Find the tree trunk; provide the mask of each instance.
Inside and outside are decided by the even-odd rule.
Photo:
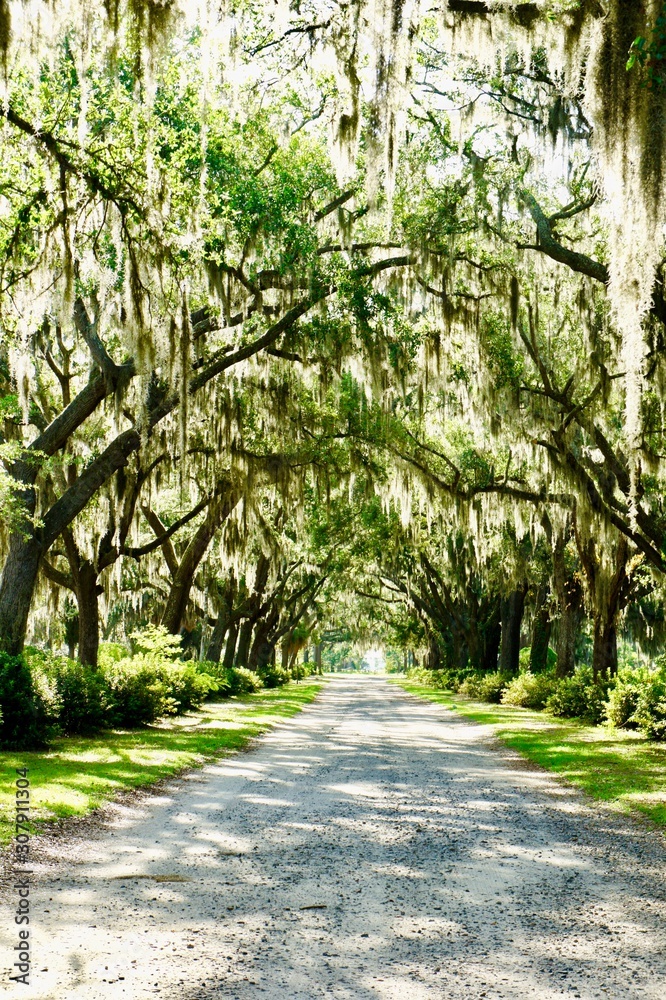
[[[615,570],[610,580],[606,580],[596,550],[595,538],[590,538],[584,543],[576,533],[576,542],[582,565],[586,575],[589,595],[593,613],[593,674],[595,681],[615,676],[617,672],[617,646],[616,625],[619,614],[626,605],[631,592],[632,582],[627,570],[629,555],[629,546],[625,536],[620,536],[614,555]]]
[[[535,612],[532,630],[529,667],[532,673],[539,673],[545,670],[548,664],[548,653],[551,630],[550,610],[548,600],[548,589],[546,585],[542,585],[537,591]]]
[[[556,677],[561,678],[573,675],[575,668],[575,650],[584,614],[582,603],[575,603],[573,596],[561,609],[557,627],[557,635],[556,652],[557,656]]]
[[[254,670],[261,670],[269,664],[274,656],[276,642],[280,635],[278,628],[280,616],[279,610],[274,606],[271,611],[258,621],[249,657],[249,667]]]
[[[500,613],[500,604],[497,602],[485,624],[483,638],[482,661],[482,669],[492,672],[497,670],[502,631]]]
[[[513,674],[518,673],[519,665],[520,636],[526,589],[516,589],[507,597],[501,600],[501,636],[499,666],[500,673]]]
[[[267,637],[263,637],[256,647],[254,658],[256,665],[251,668],[259,672],[270,665],[274,663],[275,655],[275,646]]]
[[[594,621],[593,662],[593,675],[595,680],[616,676],[618,667],[616,630],[613,618],[610,622],[605,615],[596,615]]]
[[[12,655],[17,655],[22,651],[27,631],[28,618],[42,554],[42,547],[33,535],[25,537],[17,532],[11,536],[8,554],[0,582],[0,648]]]
[[[235,576],[232,572],[223,587],[218,613],[218,619],[212,633],[207,652],[207,660],[219,663],[225,638],[232,622],[234,609],[234,604],[237,592]]]
[[[206,654],[206,660],[213,662],[219,662],[225,637],[227,635],[229,618],[226,612],[220,609],[217,622],[213,630]]]
[[[241,627],[235,659],[235,665],[247,668],[251,641],[254,624],[251,619],[247,619]]]
[[[322,666],[322,643],[317,643],[314,648],[314,654],[315,672],[320,675],[323,673]]]
[[[93,563],[86,559],[78,568],[76,592],[79,618],[79,632],[78,659],[80,663],[97,668],[99,644],[99,604],[98,599],[101,589],[97,581],[97,573]]]
[[[239,626],[238,622],[234,621],[229,628],[227,635],[223,665],[224,669],[231,669],[234,665]]]
[[[162,619],[162,623],[169,632],[175,635],[180,632],[195,574],[211,543],[218,528],[229,515],[239,500],[239,494],[231,490],[225,498],[215,498],[211,503],[204,521],[197,530],[189,543],[177,568]]]
[[[572,675],[575,668],[575,649],[582,622],[584,618],[583,593],[579,578],[567,567],[565,553],[567,542],[567,534],[562,534],[557,538],[553,551],[553,581],[557,599],[559,615],[556,625],[557,629],[556,654],[557,654],[556,677],[563,678]]]

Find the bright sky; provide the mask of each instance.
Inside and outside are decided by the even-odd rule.
[[[363,661],[363,669],[369,672],[375,672],[377,673],[385,671],[385,659],[383,650],[379,649],[370,649],[364,654]]]

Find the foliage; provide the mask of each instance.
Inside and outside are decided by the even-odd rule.
[[[587,665],[579,665],[572,676],[560,680],[555,691],[547,700],[546,709],[554,715],[569,718],[581,718],[595,724],[600,723],[604,717],[604,702],[608,688],[608,682],[595,683],[593,677],[591,668]]]
[[[255,672],[243,667],[226,668],[218,662],[200,661],[195,664],[197,670],[214,681],[215,687],[210,689],[211,695],[217,698],[257,693],[265,686],[261,677]]]
[[[177,659],[181,653],[181,645],[182,641],[180,636],[171,634],[164,626],[148,624],[143,628],[132,633],[131,638],[134,652],[142,654],[156,662],[164,660],[172,661]]]
[[[53,683],[58,703],[57,717],[59,726],[63,732],[70,734],[91,733],[108,727],[111,707],[109,686],[103,673],[94,668],[66,658],[54,658],[47,663],[46,675]]]
[[[475,673],[467,677],[460,685],[458,689],[459,693],[468,697],[482,701],[499,704],[502,699],[502,693],[510,681],[509,677],[498,672],[489,673]]]
[[[322,650],[322,665],[324,670],[329,672],[346,671],[361,671],[362,654],[355,648],[353,643],[348,640],[324,644]]]
[[[462,685],[469,676],[469,671],[457,671],[444,668],[433,670],[422,667],[412,667],[407,670],[406,676],[410,679],[439,690],[443,690],[455,692],[459,691]]]
[[[390,647],[389,647],[384,650],[385,662],[385,670],[387,674],[394,674],[403,673],[405,668],[404,667],[403,657],[400,650]]]
[[[609,691],[605,706],[606,719],[613,726],[620,728],[637,728],[635,713],[637,709],[642,685],[649,681],[646,676],[639,678],[634,675],[619,675],[616,683]]]
[[[27,749],[38,748],[46,745],[49,729],[47,713],[28,665],[23,656],[13,657],[0,651],[0,747],[7,749]]]
[[[661,748],[655,748],[640,734],[559,719],[554,722],[548,715],[530,712],[518,712],[512,706],[472,704],[453,699],[452,695],[404,681],[397,681],[411,693],[451,708],[474,723],[488,725],[502,742],[538,765],[561,776],[593,797],[627,811],[645,815],[662,827],[666,826],[666,774]]]
[[[98,665],[102,670],[127,657],[129,651],[126,646],[120,643],[114,643],[108,642],[100,644],[98,656]]]
[[[258,670],[258,675],[264,687],[269,689],[282,686],[287,683],[291,679],[290,673],[278,665],[269,663]]]
[[[226,682],[228,685],[231,696],[238,696],[255,693],[261,690],[263,686],[261,678],[254,672],[246,668],[240,667],[235,667],[228,670],[225,675]]]
[[[531,653],[531,646],[526,646],[521,649],[519,653],[519,665],[521,672],[525,672],[529,670]],[[546,671],[554,671],[557,661],[557,656],[554,650],[549,645],[546,656],[547,660],[546,665]]]
[[[7,843],[15,834],[15,768],[28,766],[31,784],[31,823],[38,831],[51,821],[89,813],[120,791],[143,787],[192,767],[199,767],[206,761],[246,747],[249,740],[261,734],[277,722],[291,717],[314,699],[320,689],[320,682],[311,681],[306,684],[248,695],[243,699],[205,705],[185,728],[167,719],[163,725],[127,731],[108,731],[92,736],[58,737],[51,745],[48,753],[22,750],[16,754],[3,750],[0,771],[0,845]]]
[[[134,727],[153,722],[158,718],[166,714],[173,714],[175,707],[175,700],[170,698],[167,685],[159,675],[154,663],[140,655],[135,658],[126,658],[115,663],[104,672],[111,704],[108,718],[109,724],[113,727]]]
[[[635,38],[631,45],[626,67],[628,71],[636,67],[640,67],[644,75],[643,81],[646,87],[662,88],[666,83],[666,75],[664,70],[666,55],[666,4],[664,4],[654,23],[651,39],[641,35]]]
[[[557,690],[557,683],[553,674],[544,672],[536,675],[526,670],[510,680],[502,694],[501,700],[502,704],[533,709],[543,709],[550,696]]]
[[[661,741],[666,740],[666,657],[661,657],[652,671],[644,670],[629,672],[620,678],[617,687],[610,695],[608,700],[607,711],[609,721],[615,725],[630,728],[638,728],[648,739]]]

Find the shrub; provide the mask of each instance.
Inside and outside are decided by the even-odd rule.
[[[527,671],[513,678],[503,691],[501,700],[503,704],[533,709],[542,709],[550,695],[554,693],[557,683],[553,675],[548,673],[535,674]]]
[[[637,725],[639,729],[648,739],[661,741],[666,739],[666,673],[663,668],[655,673],[648,676],[640,686],[636,708],[630,720]]]
[[[640,694],[639,683],[635,677],[629,676],[619,678],[615,687],[610,690],[605,705],[606,720],[615,727],[637,728],[637,723],[634,716],[638,706]]]
[[[262,680],[255,672],[243,667],[235,667],[227,670],[227,681],[232,695],[238,695],[258,692],[263,686]]]
[[[259,671],[258,673],[264,687],[271,689],[282,686],[290,681],[290,674],[280,666],[273,664],[268,664]]]
[[[490,673],[476,673],[466,678],[458,689],[460,693],[474,699],[496,704],[500,703],[503,691],[508,684],[510,679],[506,676],[498,672]]]
[[[129,655],[129,649],[120,643],[100,643],[98,654],[98,667],[103,670],[107,667],[125,658]]]
[[[25,656],[35,684],[50,716],[56,721],[60,730],[70,734],[94,732],[108,725],[108,711],[109,707],[108,686],[103,673],[95,668],[83,665],[74,660],[32,647],[26,647]]]
[[[98,670],[64,657],[58,659],[46,674],[54,682],[56,696],[59,702],[58,721],[63,731],[70,734],[89,733],[106,727],[109,723],[109,690],[105,676]]]
[[[111,704],[111,714],[115,725],[134,726],[151,722],[163,715],[177,714],[199,706],[211,692],[219,690],[216,678],[192,663],[185,664],[179,659],[181,639],[160,626],[151,625],[132,635],[134,655],[130,657],[124,648],[108,643],[103,656],[104,672],[108,682]],[[118,659],[119,649],[124,655]]]
[[[156,668],[156,677],[164,683],[168,700],[174,704],[170,708],[171,714],[181,713],[201,705],[211,691],[216,691],[218,686],[214,677],[205,672],[200,671],[193,664],[163,663]]]
[[[418,682],[428,686],[443,690],[449,690],[457,692],[466,674],[444,668],[436,670],[432,670],[422,667],[412,667],[407,670],[407,677]]]
[[[175,661],[180,657],[182,644],[181,636],[169,633],[167,629],[161,625],[157,626],[151,624],[146,626],[141,630],[132,633],[131,637],[134,652],[142,654],[154,659]]]
[[[173,713],[175,706],[175,699],[169,697],[167,686],[157,675],[155,663],[143,653],[132,658],[128,657],[113,664],[104,671],[108,686],[110,702],[109,718],[114,726],[129,727],[142,725],[153,721],[163,715]]]
[[[213,681],[215,686],[210,688],[208,693],[208,697],[225,698],[229,697],[231,693],[231,689],[228,678],[228,671],[219,662],[202,660],[193,663],[194,668],[200,673],[205,675]]]
[[[297,662],[294,663],[291,669],[291,678],[297,682],[311,675],[312,671],[312,665],[308,663]]]
[[[4,652],[0,652],[0,747],[7,749],[39,749],[46,745],[50,730],[49,714],[27,664],[23,656],[11,656]]]
[[[609,685],[603,682],[595,683],[593,679],[592,668],[588,665],[579,665],[572,676],[558,680],[556,689],[548,699],[545,707],[554,715],[559,717],[582,718],[594,724],[598,724],[603,720],[605,713],[604,701],[606,697]]]

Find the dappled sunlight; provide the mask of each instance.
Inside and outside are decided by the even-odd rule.
[[[312,699],[321,684],[314,681],[278,692],[266,691],[240,699],[206,705],[201,709],[181,717],[169,718],[142,729],[109,731],[92,737],[61,738],[48,752],[2,756],[8,767],[0,778],[0,833],[5,841],[9,835],[7,809],[12,805],[9,779],[14,767],[26,765],[30,768],[33,820],[37,823],[65,815],[84,814],[120,790],[141,787],[224,752],[240,748],[252,737],[260,735],[268,725],[282,721]]]
[[[621,844],[628,864],[636,832],[619,817],[596,818],[576,796],[561,801],[562,788],[540,771],[505,766],[502,753],[488,745],[484,730],[403,695],[380,680],[333,680],[313,710],[290,725],[272,730],[252,752],[210,764],[186,780],[170,784],[162,795],[116,808],[109,831],[87,847],[74,871],[63,872],[51,893],[59,925],[38,927],[39,947],[55,951],[42,978],[45,999],[56,1000],[55,982],[69,982],[68,1000],[107,1000],[120,983],[131,998],[159,983],[162,996],[201,1000],[210,996],[252,1000],[263,992],[273,997],[318,996],[307,984],[351,1000],[382,996],[396,1000],[483,995],[486,982],[497,982],[502,996],[516,1000],[558,998],[575,965],[577,989],[591,987],[586,996],[623,996],[608,990],[609,977],[622,963],[648,977],[662,964],[661,903],[625,883],[620,897],[601,857],[583,850],[592,824],[608,846]],[[197,985],[190,976],[194,957],[202,973]]]

